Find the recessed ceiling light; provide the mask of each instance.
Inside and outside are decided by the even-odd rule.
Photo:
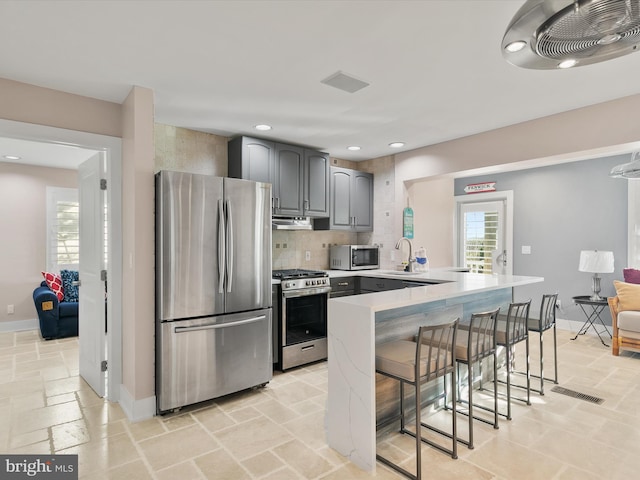
[[[4,155],[3,158],[9,160],[20,160],[21,158],[20,156],[10,155]]]
[[[504,49],[511,53],[517,52],[521,50],[526,46],[526,42],[521,40],[520,40],[509,43]]]
[[[358,151],[362,148],[359,146],[348,146],[347,149],[351,151]]]
[[[573,67],[574,66],[577,64],[577,60],[573,59],[567,59],[569,60],[562,61],[562,62],[558,64],[558,68],[564,69]]]
[[[391,142],[393,143],[389,143],[389,147],[394,148],[400,148],[404,146],[406,144],[403,142]]]
[[[273,128],[269,125],[263,124],[257,124],[259,125],[255,125],[254,127],[256,130],[265,131],[271,130]]]

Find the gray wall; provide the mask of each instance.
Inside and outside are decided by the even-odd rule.
[[[602,296],[614,296],[613,280],[622,278],[622,269],[626,267],[627,244],[627,180],[609,178],[608,173],[613,166],[630,161],[630,154],[485,176],[455,179],[455,195],[464,195],[463,189],[467,184],[495,181],[497,191],[512,190],[514,194],[514,240],[513,271],[515,275],[543,276],[546,280],[542,283],[516,288],[515,300],[533,299],[532,310],[538,311],[542,293],[558,292],[562,307],[557,313],[558,318],[580,321],[585,321],[584,313],[572,301],[572,296],[591,294],[591,274],[578,271],[579,255],[581,250],[613,250],[615,261],[615,273],[601,275]],[[531,246],[531,255],[523,255],[520,248],[524,245]],[[603,319],[610,324],[610,315],[607,307],[603,313]]]

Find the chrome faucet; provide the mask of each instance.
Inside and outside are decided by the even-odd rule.
[[[398,241],[395,246],[395,249],[400,249],[401,242],[404,240],[408,243],[409,247],[408,263],[404,270],[407,272],[413,272],[414,266],[416,259],[413,257],[412,252],[412,245],[411,241],[407,238],[403,237],[398,240]]]

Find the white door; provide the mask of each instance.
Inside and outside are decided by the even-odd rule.
[[[105,250],[104,233],[104,195],[101,189],[101,181],[104,162],[102,153],[98,153],[79,166],[80,235],[79,266],[80,287],[79,292],[79,373],[100,397],[104,397],[106,373],[102,367],[106,360],[105,311],[105,283],[100,276],[104,267]]]
[[[511,192],[498,192],[491,194],[478,194],[456,197],[457,210],[456,214],[457,222],[457,248],[458,266],[468,268],[472,273],[495,274],[512,274],[512,249]]]

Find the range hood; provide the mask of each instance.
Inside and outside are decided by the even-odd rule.
[[[294,217],[278,216],[274,215],[272,218],[272,229],[277,230],[313,230],[312,220],[308,217]]]
[[[519,67],[535,69],[552,69],[586,65],[608,60],[637,51],[640,43],[640,2],[636,0],[527,0],[517,12],[508,26],[502,42],[503,57],[509,62]]]

